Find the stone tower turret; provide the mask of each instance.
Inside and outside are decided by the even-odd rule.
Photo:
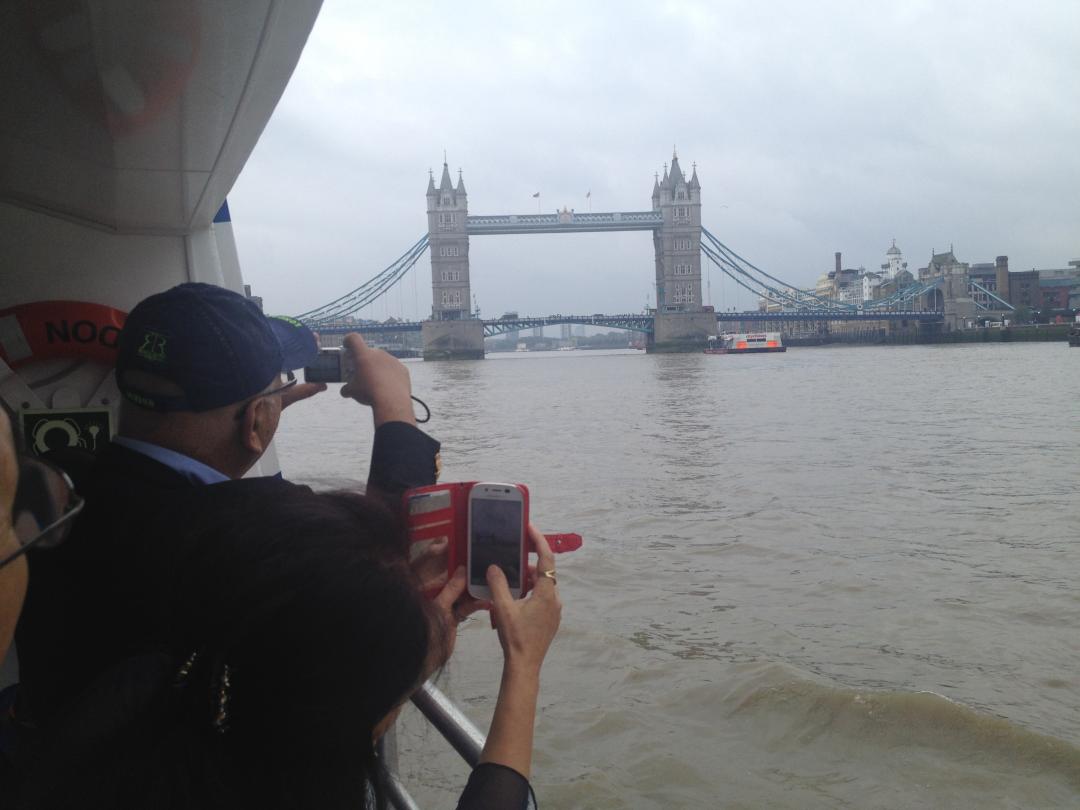
[[[654,245],[656,260],[657,313],[690,312],[702,311],[701,264],[701,193],[695,165],[689,183],[685,178],[675,152],[669,169],[665,166],[664,178],[654,191],[653,209],[662,212],[663,226],[654,232]]]
[[[456,189],[451,180],[448,165],[444,162],[439,187],[435,187],[433,176],[429,178],[427,195],[429,248],[431,256],[433,299],[432,321],[462,320],[470,317],[470,289],[468,255],[469,243],[466,229],[467,207],[467,195],[460,171]]]

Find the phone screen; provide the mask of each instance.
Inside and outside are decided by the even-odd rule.
[[[522,505],[521,501],[476,498],[471,501],[470,526],[470,582],[474,585],[487,587],[486,572],[489,565],[494,564],[502,568],[512,592],[521,588]]]

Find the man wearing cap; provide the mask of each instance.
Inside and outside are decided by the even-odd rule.
[[[273,439],[283,408],[326,389],[324,384],[297,384],[291,371],[312,363],[318,351],[316,337],[296,319],[266,317],[253,302],[236,293],[208,284],[183,284],[141,301],[130,313],[120,336],[116,373],[122,396],[116,438],[92,462],[74,453],[58,460],[68,470],[87,503],[66,544],[34,555],[29,591],[17,635],[21,674],[20,715],[44,723],[102,669],[139,646],[140,639],[154,633],[151,604],[159,576],[167,577],[166,548],[177,540],[170,531],[146,532],[162,512],[174,509],[193,488],[241,478],[255,466]],[[356,334],[345,337],[345,349],[355,372],[341,394],[372,407],[375,428],[368,488],[393,502],[408,487],[435,483],[439,444],[416,428],[408,370],[386,352],[370,349]],[[279,479],[276,483],[263,480],[258,489],[272,498],[276,489],[298,486]]]
[[[126,400],[121,407],[117,444],[157,461],[202,484],[243,477],[262,456],[276,430],[282,408],[325,389],[323,384],[295,384],[280,377],[315,361],[318,349],[315,337],[301,322],[291,318],[265,316],[252,301],[228,290],[207,284],[184,284],[143,300],[129,315],[118,345],[117,383]],[[376,430],[369,486],[395,494],[408,487],[433,482],[438,444],[415,428],[408,373],[403,364],[384,352],[367,348],[358,334],[346,337],[345,348],[355,368],[355,377],[341,392],[372,407]]]

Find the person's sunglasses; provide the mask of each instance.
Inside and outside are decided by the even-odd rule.
[[[12,512],[12,520],[18,549],[0,560],[0,568],[33,548],[50,548],[59,545],[69,534],[74,518],[84,507],[84,500],[75,493],[71,480],[63,471],[42,459],[25,457],[19,459],[19,476]]]

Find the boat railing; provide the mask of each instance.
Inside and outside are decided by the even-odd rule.
[[[440,690],[428,681],[412,697],[413,704],[471,768],[478,764],[485,741],[484,735],[460,709]],[[396,734],[391,731],[380,740],[379,753],[390,776],[388,788],[388,798],[392,806],[398,810],[421,810],[398,778]]]

